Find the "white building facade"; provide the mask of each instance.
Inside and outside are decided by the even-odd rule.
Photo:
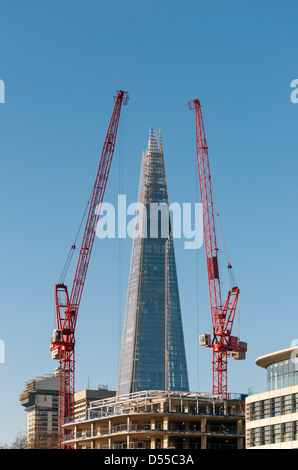
[[[245,401],[246,423],[246,448],[253,449],[298,449],[298,361],[296,358],[297,348],[290,348],[268,354],[257,359],[255,364],[267,370],[267,382],[263,386],[253,387],[249,390],[248,396]]]

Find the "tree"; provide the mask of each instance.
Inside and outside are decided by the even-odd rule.
[[[11,445],[11,448],[14,449],[26,449],[27,447],[27,439],[26,434],[20,431],[19,431]]]

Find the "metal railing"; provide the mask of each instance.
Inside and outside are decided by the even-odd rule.
[[[177,410],[168,410],[166,409],[162,411],[147,410],[141,409],[136,409],[130,412],[136,414],[136,413],[143,414],[144,412],[148,412],[156,414],[179,414],[205,416],[235,416],[244,417],[245,413],[244,409],[240,409],[236,411],[232,410],[229,410],[228,413],[220,412],[216,410],[208,412],[205,410],[182,411],[181,409]],[[114,412],[88,411],[83,415],[78,418],[71,417],[64,419],[64,424],[78,423],[81,422],[95,420],[102,418],[104,418],[122,415],[126,415],[129,413],[125,410],[115,410]]]
[[[96,429],[92,431],[88,430],[73,432],[69,433],[65,438],[66,441],[73,440],[81,440],[105,436],[105,435],[109,435],[123,433],[145,432],[156,433],[170,433],[197,434],[231,435],[240,437],[245,435],[245,431],[244,427],[231,426],[225,425],[204,425],[197,429],[185,428],[170,426],[170,428],[154,428],[149,424],[133,424],[129,425],[123,424],[115,426]]]
[[[143,412],[161,412],[150,408],[154,399],[166,401],[168,408],[167,412],[172,413],[176,412],[174,403],[181,402],[181,411],[185,407],[196,407],[197,409],[203,404],[207,405],[216,404],[220,402],[233,401],[245,401],[246,394],[235,393],[231,393],[226,397],[209,393],[189,392],[162,391],[158,390],[146,390],[123,395],[115,396],[91,402],[89,408],[86,413],[85,420],[97,419],[103,417],[117,415],[130,412],[132,408],[134,413]],[[69,417],[64,420],[64,424],[68,424],[77,421],[82,421],[84,418],[76,419]]]
[[[298,385],[298,376],[290,377],[285,375],[284,377],[280,377],[274,380],[268,381],[268,382],[256,385],[253,386],[248,389],[248,396],[252,395],[267,392],[292,386]]]

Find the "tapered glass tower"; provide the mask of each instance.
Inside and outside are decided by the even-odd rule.
[[[172,231],[169,213],[169,208],[161,137],[160,130],[158,135],[150,129],[148,148],[143,154],[139,187],[138,204],[133,245],[128,290],[123,334],[118,378],[117,395],[144,390],[188,391],[189,387],[180,305]]]

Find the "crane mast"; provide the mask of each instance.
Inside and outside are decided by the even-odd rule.
[[[218,258],[218,251],[215,228],[215,223],[212,186],[209,162],[208,150],[202,115],[200,100],[196,99],[188,103],[191,110],[195,109],[196,135],[196,148],[201,200],[203,213],[204,240],[207,266],[207,272],[211,313],[213,336],[212,340],[210,334],[199,335],[201,345],[207,347],[211,347],[213,352],[212,363],[212,390],[214,394],[227,398],[227,358],[230,353],[233,359],[245,359],[247,344],[239,340],[238,337],[232,336],[232,329],[240,291],[237,286],[233,286],[229,291],[224,304],[222,304],[221,286],[220,282]],[[228,269],[233,268],[228,261]]]
[[[115,104],[106,136],[100,160],[95,182],[92,191],[87,219],[76,269],[70,296],[69,297],[67,285],[60,283],[55,285],[55,300],[57,328],[54,330],[50,348],[52,352],[52,358],[59,360],[59,445],[62,446],[62,442],[68,431],[63,432],[62,425],[67,418],[72,418],[74,411],[74,381],[75,359],[75,328],[82,294],[95,236],[97,222],[100,214],[100,210],[105,191],[113,155],[122,105],[126,105],[128,101],[129,96],[127,92],[120,90],[114,98]]]

